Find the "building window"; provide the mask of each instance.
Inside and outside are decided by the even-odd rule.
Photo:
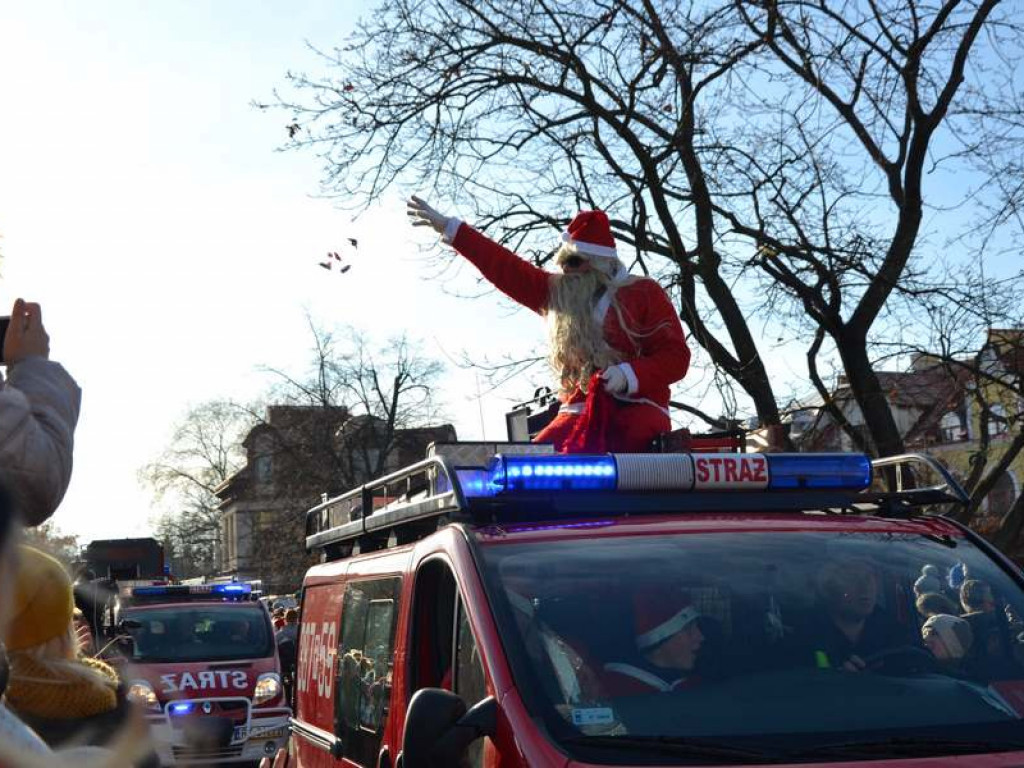
[[[1006,435],[1008,429],[1008,422],[1005,408],[1002,404],[996,403],[990,407],[987,428],[990,437]]]
[[[960,415],[955,412],[948,412],[942,418],[940,422],[941,442],[946,443],[952,443],[964,441],[967,437]]]
[[[264,454],[256,457],[254,461],[254,465],[253,470],[256,484],[269,484],[272,479],[272,456]]]

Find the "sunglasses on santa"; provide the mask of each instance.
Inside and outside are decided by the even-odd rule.
[[[563,269],[578,269],[585,264],[585,260],[581,256],[575,255],[571,255],[562,261],[561,265]]]

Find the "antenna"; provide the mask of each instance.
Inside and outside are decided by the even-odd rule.
[[[482,395],[481,391],[478,371],[474,371],[476,387],[476,395],[481,432],[481,440],[486,442],[486,437],[485,424],[482,406]]]

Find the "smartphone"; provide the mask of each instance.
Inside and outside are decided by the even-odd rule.
[[[0,316],[0,364],[6,363],[4,351],[4,343],[7,331],[11,320],[10,316]]]

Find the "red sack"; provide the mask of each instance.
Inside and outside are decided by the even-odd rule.
[[[612,426],[612,415],[616,405],[612,396],[605,390],[599,373],[595,373],[590,379],[583,411],[575,419],[574,426],[561,447],[561,453],[604,453],[608,451],[609,438],[608,433]]]

